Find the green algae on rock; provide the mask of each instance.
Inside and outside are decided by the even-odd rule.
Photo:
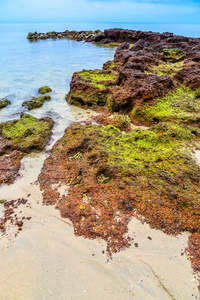
[[[108,70],[99,70],[84,70],[80,72],[75,72],[73,75],[72,80],[70,84],[70,92],[67,94],[66,99],[69,103],[82,106],[86,105],[89,106],[103,106],[106,104],[109,92],[108,88],[113,86],[116,84],[116,80],[118,73]]]
[[[159,64],[157,65],[155,65],[150,68],[152,73],[154,73],[160,76],[164,76],[167,75],[172,76],[174,75],[184,67],[184,61],[179,61],[174,63],[170,62],[166,61],[168,62],[159,61]],[[148,71],[147,74],[151,72],[149,71]]]
[[[160,122],[164,122],[188,124],[199,124],[200,120],[200,107],[198,101],[198,92],[186,87],[182,87],[175,90],[171,91],[165,96],[162,98],[158,99],[151,105],[147,104],[140,107],[134,107],[131,114],[131,118],[139,121],[148,125]]]
[[[39,88],[38,93],[40,94],[44,94],[48,93],[52,91],[52,89],[47,86],[43,86]]]
[[[31,99],[24,102],[23,103],[22,105],[27,107],[28,109],[29,110],[42,107],[43,103],[46,101],[50,101],[51,99],[52,98],[48,95],[45,96],[37,97],[38,98],[34,97]]]
[[[7,200],[5,199],[0,199],[0,204],[5,204]]]
[[[162,56],[163,61],[166,61],[174,63],[182,60],[185,59],[186,56],[184,51],[177,48],[173,48],[171,49],[163,49]]]
[[[0,102],[0,109],[4,108],[5,107],[6,107],[11,104],[11,103],[12,102],[7,99],[1,99]]]
[[[46,145],[50,139],[51,133],[52,128],[54,123],[51,118],[46,117],[46,118],[37,119],[29,114],[22,114],[20,119],[18,120],[9,121],[4,123],[0,123],[0,133],[1,137],[0,142],[0,184],[9,184],[13,183],[18,174],[20,167],[22,158],[28,153],[35,151],[39,151],[43,149]]]
[[[130,125],[131,121],[128,115],[125,115],[119,114],[115,116],[114,116],[108,121],[110,121],[109,123],[115,127],[120,129],[121,130],[127,130]]]
[[[51,135],[51,130],[53,126],[54,122],[49,117],[38,119],[28,114],[22,114],[19,120],[8,121],[0,124],[0,129],[2,138],[11,142],[12,146],[21,151],[26,152],[30,152],[34,150],[39,150],[43,149],[49,140]]]
[[[187,147],[188,143],[192,143],[196,135],[189,129],[185,130],[184,126],[180,128],[175,126],[171,128],[170,124],[158,124],[148,130],[138,129],[123,135],[120,130],[110,125],[105,127],[94,125],[85,126],[77,124],[71,126],[60,140],[54,145],[51,155],[45,162],[39,178],[41,189],[44,189],[44,202],[53,204],[57,202],[57,206],[61,211],[61,216],[70,218],[74,225],[75,233],[90,238],[94,238],[100,236],[107,241],[107,250],[110,254],[130,245],[130,238],[126,236],[127,225],[133,213],[133,209],[144,216],[146,220],[153,227],[161,229],[169,234],[177,234],[185,230],[192,232],[199,232],[199,216],[196,212],[200,212],[199,195],[200,168],[195,161]],[[54,186],[55,184],[68,185],[68,195],[60,195]]]

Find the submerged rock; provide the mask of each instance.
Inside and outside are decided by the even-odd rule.
[[[43,86],[39,88],[38,93],[40,94],[44,94],[48,93],[52,91],[52,89],[47,86]]]
[[[4,108],[5,107],[6,107],[11,104],[11,103],[12,102],[7,99],[1,99],[0,102],[0,109]]]
[[[34,97],[31,99],[24,102],[23,103],[22,105],[27,107],[28,109],[29,110],[42,107],[43,103],[46,101],[50,101],[51,99],[52,98],[48,95],[46,96]]]

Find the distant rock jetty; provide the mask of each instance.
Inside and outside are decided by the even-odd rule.
[[[92,30],[86,31],[74,31],[76,30],[70,31],[67,30],[63,32],[55,32],[55,31],[44,33],[38,33],[36,32],[32,33],[28,33],[27,39],[32,40],[36,40],[43,39],[43,40],[51,38],[51,39],[55,39],[60,38],[58,39],[65,38],[71,39],[73,40],[80,41],[92,38],[94,36],[101,34],[101,32],[100,30],[90,31]]]
[[[196,52],[200,51],[200,38],[193,38],[176,35],[172,33],[167,32],[161,33],[149,31],[146,32],[142,31],[131,30],[125,29],[115,28],[113,29],[107,29],[102,32],[100,30],[90,31],[78,31],[72,30],[74,31],[55,32],[55,31],[44,33],[31,32],[27,34],[27,39],[31,40],[48,39],[50,38],[55,39],[67,38],[79,41],[91,42],[103,44],[120,43],[120,44],[126,42],[130,44],[134,44],[133,51],[137,51],[146,48],[151,47],[157,51],[162,52],[163,49],[178,48],[185,51],[186,53],[191,52]]]

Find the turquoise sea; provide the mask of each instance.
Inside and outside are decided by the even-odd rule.
[[[57,122],[62,122],[67,126],[72,120],[71,113],[71,109],[64,99],[69,89],[69,85],[73,72],[86,69],[102,68],[103,63],[109,60],[113,59],[115,49],[82,42],[78,42],[65,39],[49,40],[42,40],[35,42],[31,42],[26,39],[27,33],[37,31],[39,32],[73,30],[91,30],[111,28],[119,28],[161,32],[171,32],[182,35],[194,37],[200,36],[200,25],[155,24],[123,23],[113,23],[109,24],[103,23],[80,24],[75,23],[35,24],[0,24],[0,99],[5,97],[12,101],[12,105],[0,111],[0,122],[10,119],[19,118],[20,114],[24,109],[22,106],[22,102],[29,99],[33,96],[37,96],[37,91],[40,86],[47,85],[52,88],[52,101],[44,104],[43,108],[31,111],[31,113],[37,117],[45,115],[51,116]]]

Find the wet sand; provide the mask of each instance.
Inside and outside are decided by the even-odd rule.
[[[5,300],[9,299],[41,300],[54,299],[58,300],[71,299],[120,299],[140,299],[157,300],[173,299],[182,300],[199,299],[198,284],[194,276],[189,259],[183,252],[187,244],[188,234],[185,233],[177,237],[172,237],[150,227],[133,218],[129,225],[129,235],[134,238],[133,244],[130,248],[113,255],[113,260],[108,260],[105,252],[106,246],[105,242],[100,239],[92,240],[87,240],[82,237],[74,237],[72,223],[67,219],[62,219],[58,210],[51,206],[42,206],[42,193],[34,182],[36,181],[44,160],[48,154],[36,154],[24,158],[20,173],[21,175],[12,185],[0,187],[0,199],[12,200],[23,197],[28,199],[28,204],[18,206],[17,214],[21,216],[31,216],[31,220],[24,222],[23,230],[15,237],[16,228],[11,227],[6,236],[1,236],[0,243],[0,299]],[[63,192],[67,192],[67,188],[63,187]]]

